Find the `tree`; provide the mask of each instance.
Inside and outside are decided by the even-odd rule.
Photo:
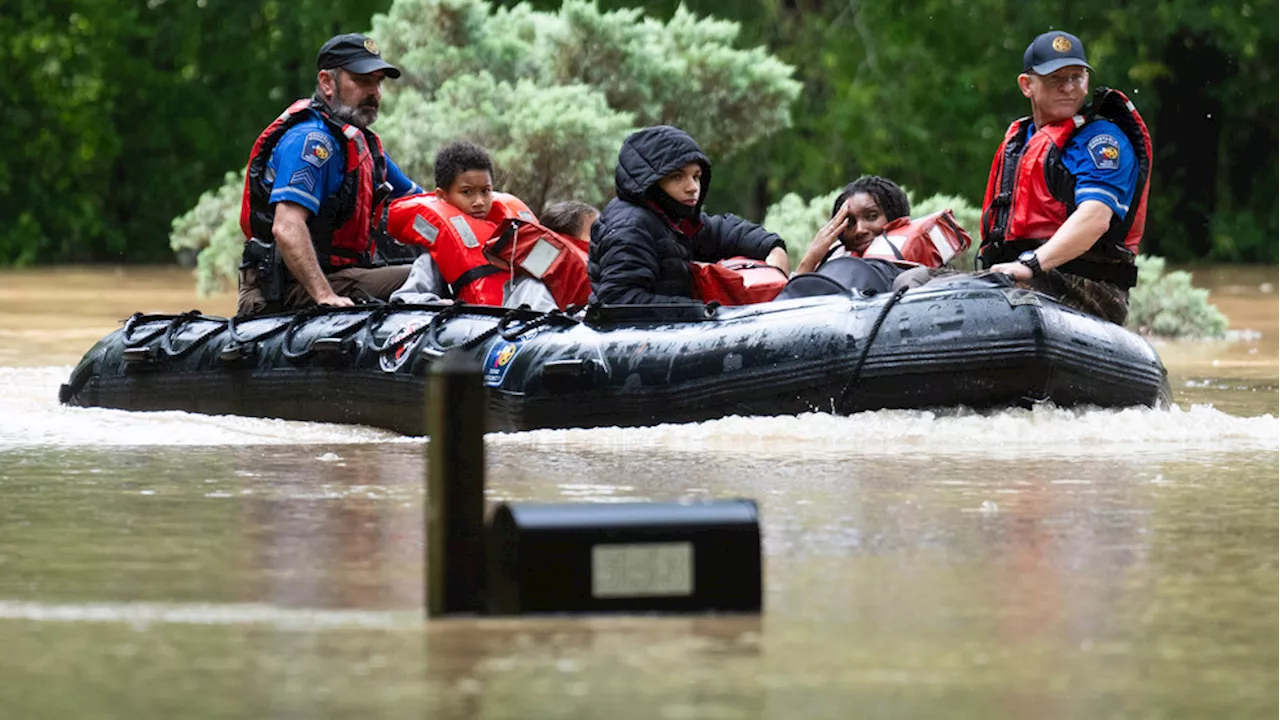
[[[265,0],[256,4],[227,0],[6,0],[0,19],[0,61],[9,77],[0,87],[5,122],[0,124],[0,207],[6,208],[0,228],[0,265],[96,260],[143,261],[165,258],[164,232],[171,219],[228,170],[243,163],[255,134],[292,98],[311,93],[316,49],[330,34],[367,25],[370,12],[385,8],[391,0]]]
[[[578,199],[598,204],[612,192],[612,172],[622,140],[639,125],[674,124],[689,130],[712,156],[724,155],[786,126],[790,120],[788,108],[801,89],[790,68],[759,48],[737,50],[738,24],[695,15],[680,7],[668,22],[647,18],[634,9],[603,12],[588,0],[568,0],[554,12],[535,11],[526,5],[496,9],[484,0],[396,0],[386,14],[374,16],[372,36],[378,38],[383,54],[397,63],[405,75],[384,85],[384,110],[377,127],[389,154],[412,177],[429,187],[433,156],[439,147],[455,137],[485,144],[495,157],[497,187],[524,198],[536,212],[557,200]],[[201,225],[195,213],[175,224],[171,244],[186,247],[204,237],[230,243],[229,235]],[[231,277],[231,248],[210,246],[205,252],[226,259],[217,264],[202,261],[201,290],[218,288],[217,279]],[[211,204],[226,191],[208,196]]]

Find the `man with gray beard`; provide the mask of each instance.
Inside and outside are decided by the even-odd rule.
[[[400,77],[400,70],[383,59],[375,43],[364,35],[353,33],[334,36],[321,47],[317,57],[317,86],[313,98],[296,101],[259,135],[249,157],[240,222],[246,240],[240,272],[237,314],[243,316],[294,310],[313,305],[349,306],[361,299],[387,299],[408,277],[409,265],[375,267],[375,223],[388,199],[423,191],[384,155],[378,136],[368,128],[377,120],[383,79]]]

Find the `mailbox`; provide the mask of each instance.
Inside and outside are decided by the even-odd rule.
[[[560,504],[504,503],[497,507],[487,528],[488,608],[494,614],[546,613],[759,612],[762,606],[762,550],[757,506],[753,500],[739,500],[668,503],[586,503]]]

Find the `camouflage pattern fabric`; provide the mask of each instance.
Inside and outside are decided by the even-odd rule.
[[[1110,283],[1087,279],[1077,275],[1050,270],[1028,281],[1018,283],[1019,287],[1034,290],[1050,296],[1066,306],[1123,326],[1128,313],[1128,291]],[[904,287],[913,288],[923,285],[946,282],[947,278],[986,273],[963,273],[950,268],[931,268],[917,267],[903,272],[894,280],[893,289]]]

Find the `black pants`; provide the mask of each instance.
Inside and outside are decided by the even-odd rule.
[[[814,272],[798,275],[791,279],[776,299],[780,300],[857,291],[864,295],[873,295],[890,291],[895,277],[904,269],[885,260],[842,257],[823,263]]]

